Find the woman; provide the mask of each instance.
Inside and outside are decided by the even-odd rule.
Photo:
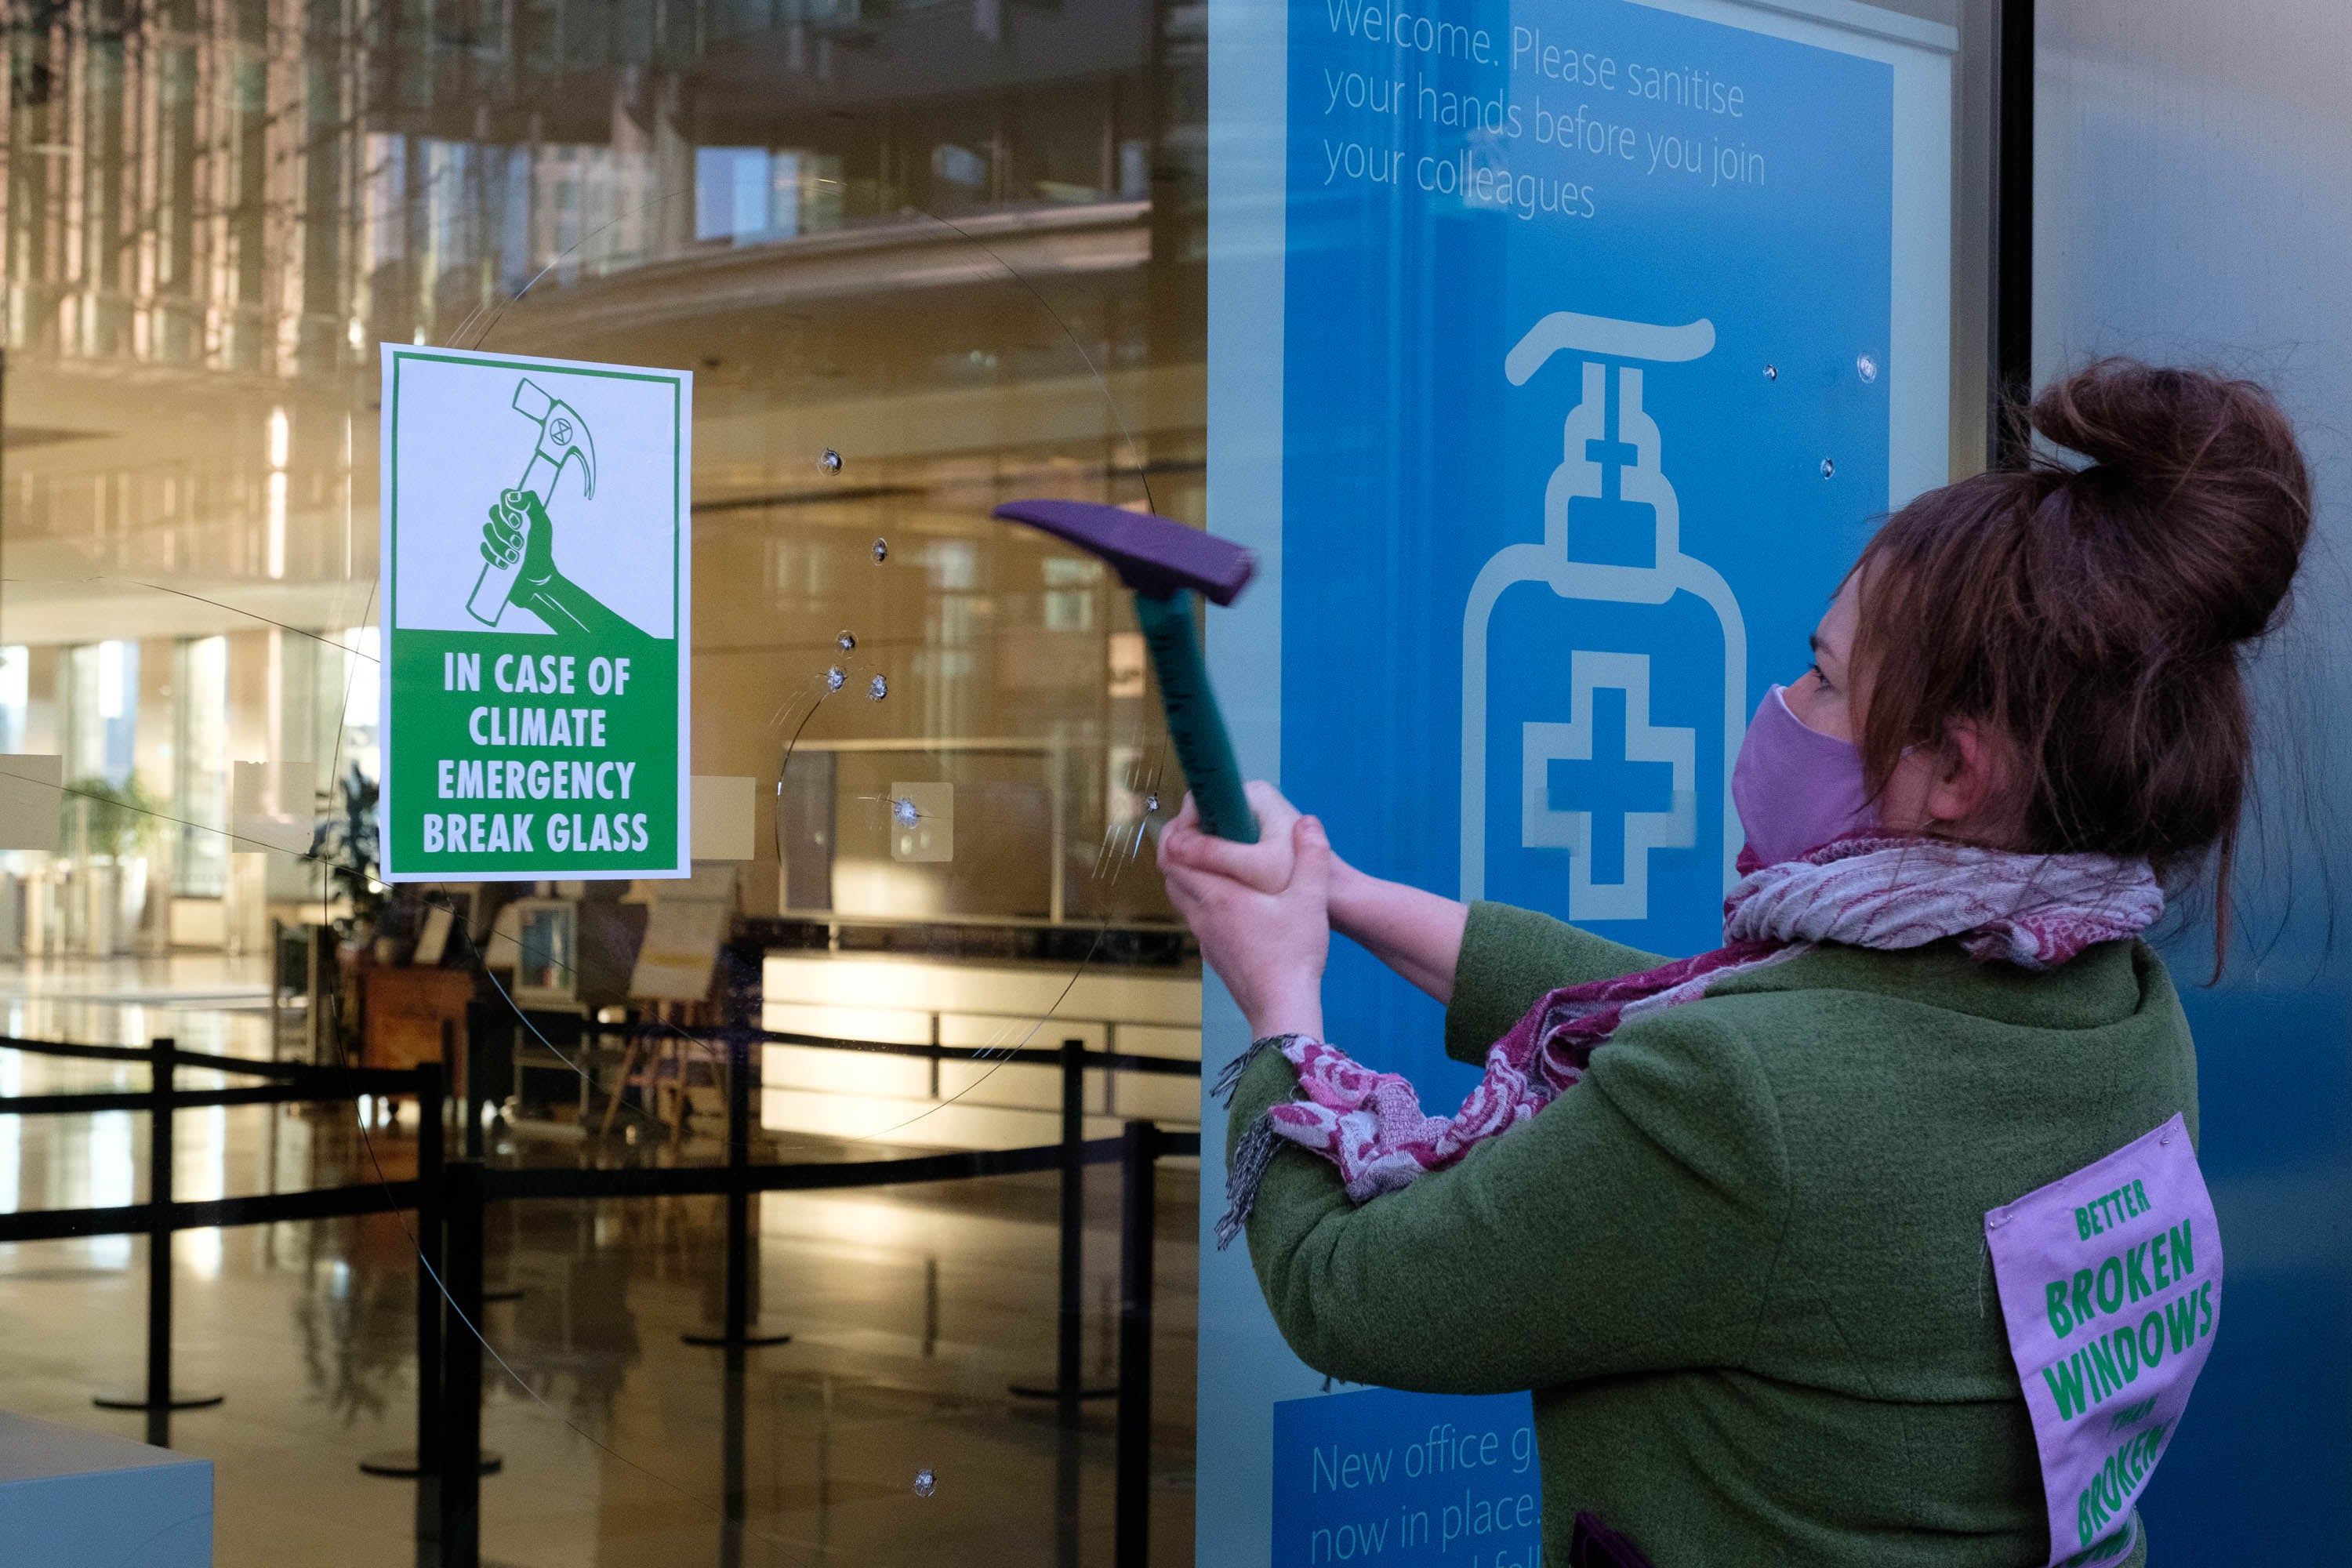
[[[2005,1318],[1988,1217],[2197,1110],[2194,1050],[2169,978],[2137,932],[2210,862],[2219,861],[2217,963],[2227,939],[2227,873],[2252,749],[2240,658],[2278,618],[2309,529],[2309,483],[2290,427],[2259,387],[2201,374],[2107,361],[2046,390],[2028,416],[2046,441],[2090,461],[1981,475],[1912,501],[1875,534],[1821,622],[1803,678],[1768,695],[1738,759],[1734,794],[1749,842],[1721,952],[1673,965],[1526,910],[1459,903],[1358,872],[1269,789],[1255,785],[1263,842],[1246,847],[1202,836],[1188,807],[1160,847],[1171,893],[1258,1037],[1231,1107],[1238,1210],[1272,1314],[1304,1361],[1340,1379],[1433,1392],[1534,1391],[1550,1559],[1605,1524],[1656,1564],[1961,1565],[2146,1561],[2132,1507],[2165,1433],[2139,1433],[2133,1460],[2075,1494],[2045,1474]],[[1321,1041],[1320,971],[1335,928],[1446,1005],[1449,1054],[1489,1069],[1458,1116],[1423,1119],[1402,1081],[1369,1073]],[[2073,1325],[2064,1278],[2052,1284],[2051,1326]]]

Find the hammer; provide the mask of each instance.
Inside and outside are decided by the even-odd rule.
[[[515,490],[536,492],[544,506],[552,500],[552,489],[569,460],[576,455],[583,462],[584,499],[593,499],[596,468],[593,437],[578,411],[566,402],[555,399],[527,377],[518,383],[511,405],[539,427],[538,442]],[[520,571],[529,528],[528,510],[518,501],[500,501],[505,521],[519,536],[513,563],[500,566],[486,563],[467,603],[468,613],[479,623],[495,627],[501,617]]]
[[[1161,517],[1092,502],[1041,500],[1007,502],[995,508],[994,516],[1031,525],[1104,559],[1133,594],[1137,618],[1153,658],[1169,731],[1207,833],[1240,843],[1255,843],[1260,834],[1204,665],[1192,621],[1192,595],[1196,590],[1219,605],[1230,605],[1251,580],[1257,565],[1254,554],[1237,544]]]

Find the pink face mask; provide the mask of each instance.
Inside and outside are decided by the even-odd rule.
[[[1859,748],[1854,743],[1809,729],[1788,709],[1782,686],[1774,685],[1759,706],[1736,759],[1731,793],[1751,851],[1766,866],[1793,860],[1846,834],[1877,825],[1877,817],[1867,791]]]

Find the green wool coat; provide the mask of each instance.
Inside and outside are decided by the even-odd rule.
[[[1329,1163],[1286,1143],[1269,1168],[1246,1232],[1253,1261],[1279,1330],[1307,1364],[1341,1380],[1444,1394],[1532,1390],[1543,1479],[1546,1561],[1565,1563],[1570,1521],[1584,1509],[1628,1534],[1660,1568],[2021,1568],[2048,1561],[2049,1538],[2034,1439],[2009,1348],[1981,1223],[1984,1213],[2085,1165],[2180,1113],[2198,1130],[2193,1043],[2165,967],[2137,941],[2100,944],[2049,973],[1977,963],[1949,942],[1899,953],[1832,945],[1626,1025],[1594,1055],[1582,1083],[1528,1122],[1474,1150],[1456,1166],[1354,1208]],[[1547,990],[1651,968],[1661,960],[1530,912],[1483,902],[1472,908],[1446,1027],[1449,1054],[1473,1063]],[[1244,1076],[1233,1102],[1232,1138],[1297,1085],[1293,1068],[1269,1051]]]

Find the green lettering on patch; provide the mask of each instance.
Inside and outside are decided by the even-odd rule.
[[[2078,1351],[2072,1356],[2044,1368],[2042,1372],[2061,1420],[2071,1420],[2086,1411],[2082,1368],[2083,1353]]]
[[[2074,1319],[2067,1307],[2068,1292],[2067,1282],[2063,1279],[2050,1282],[2046,1289],[2048,1319],[2053,1334],[2062,1339],[2069,1333],[2074,1325]]]

